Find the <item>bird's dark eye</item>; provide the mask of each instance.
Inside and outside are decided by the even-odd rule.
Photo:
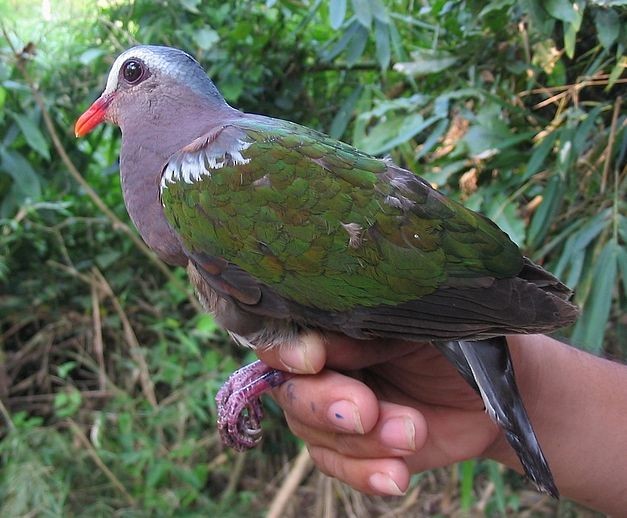
[[[139,82],[142,78],[144,70],[142,65],[139,61],[135,60],[129,60],[123,64],[123,76],[126,81],[130,84],[135,84]]]

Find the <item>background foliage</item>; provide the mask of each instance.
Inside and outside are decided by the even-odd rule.
[[[270,404],[264,447],[244,456],[222,451],[215,436],[213,395],[226,375],[250,356],[232,346],[209,317],[200,313],[181,272],[165,269],[142,247],[128,222],[120,192],[117,162],[119,134],[105,127],[83,142],[73,140],[73,121],[99,93],[109,66],[117,53],[136,42],[168,44],[186,49],[200,60],[229,102],[245,110],[286,118],[320,129],[374,154],[388,154],[465,204],[490,216],[532,257],[573,286],[584,315],[568,334],[576,345],[620,358],[626,358],[627,220],[625,209],[627,134],[624,104],[627,31],[625,1],[509,0],[476,1],[332,0],[207,1],[193,0],[84,2],[80,0],[4,1],[0,6],[3,34],[0,45],[0,409],[3,416],[0,444],[0,515],[5,516],[215,515],[264,514],[285,478],[305,478],[284,509],[285,513],[391,516],[411,510],[416,516],[472,510],[492,515],[515,511],[584,515],[584,511],[566,502],[555,504],[529,490],[521,479],[490,462],[468,462],[453,468],[415,476],[405,500],[368,498],[291,461],[300,447],[281,423],[279,411]]]

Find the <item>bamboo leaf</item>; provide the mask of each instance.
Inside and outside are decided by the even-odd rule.
[[[548,135],[536,146],[528,163],[525,171],[523,174],[523,180],[526,180],[535,174],[540,171],[553,147],[559,132],[555,131]]]
[[[597,260],[593,275],[594,281],[591,292],[584,304],[584,311],[573,332],[572,338],[575,343],[587,349],[597,352],[602,349],[605,330],[609,317],[617,273],[617,265],[620,248],[617,242],[612,239],[606,243]]]
[[[356,18],[363,28],[369,30],[371,26],[373,16],[369,0],[352,0],[353,9],[355,13]]]
[[[368,38],[368,31],[360,25],[358,25],[356,30],[351,39],[347,47],[346,60],[348,65],[351,66],[355,64],[362,56],[366,46]]]
[[[342,24],[345,18],[346,14],[347,4],[346,0],[331,0],[329,7],[330,24],[333,29],[337,30]]]
[[[504,483],[503,476],[500,470],[500,465],[493,461],[487,461],[489,475],[490,479],[494,485],[497,508],[503,517],[506,515],[506,504]]]
[[[335,116],[330,126],[329,135],[333,138],[340,139],[347,127],[354,110],[356,104],[363,90],[363,86],[356,87],[353,91],[345,100]]]
[[[375,39],[377,60],[382,70],[386,70],[389,66],[391,57],[390,40],[389,25],[380,21],[379,19],[375,19]]]
[[[562,201],[564,190],[564,186],[559,176],[554,174],[550,179],[544,193],[544,198],[538,209],[534,215],[527,236],[528,245],[532,248],[536,248],[541,243],[548,232],[554,217]]]
[[[438,52],[425,49],[418,51],[412,52],[412,61],[408,62],[399,62],[394,65],[394,70],[405,74],[412,77],[416,77],[440,72],[454,65],[457,61],[457,57],[442,51]]]
[[[460,493],[461,505],[462,511],[469,512],[472,506],[475,497],[473,488],[474,484],[474,472],[477,461],[475,459],[463,461],[459,464],[460,472],[460,484],[461,482]]]

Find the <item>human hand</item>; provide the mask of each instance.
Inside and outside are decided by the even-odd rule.
[[[283,409],[292,432],[305,441],[312,458],[320,470],[343,481],[362,492],[383,495],[400,495],[407,489],[411,473],[451,464],[466,459],[484,455],[498,442],[499,430],[486,414],[481,399],[441,354],[432,345],[385,340],[366,341],[351,339],[342,335],[311,333],[302,337],[302,343],[294,347],[286,346],[258,352],[260,358],[271,367],[306,375],[296,376],[274,391],[274,397]]]

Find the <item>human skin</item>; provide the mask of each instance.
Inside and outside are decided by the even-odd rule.
[[[261,359],[273,367],[306,375],[296,376],[274,391],[274,396],[284,411],[290,429],[306,443],[312,458],[320,470],[367,494],[400,495],[408,488],[410,474],[477,457],[494,459],[520,472],[522,466],[500,430],[485,413],[482,401],[444,357],[431,345],[386,341],[363,342],[338,335],[311,333],[302,337],[302,343],[258,352]],[[622,516],[627,512],[627,367],[594,356],[542,335],[508,336],[519,388],[528,412],[562,495],[602,512]]]

